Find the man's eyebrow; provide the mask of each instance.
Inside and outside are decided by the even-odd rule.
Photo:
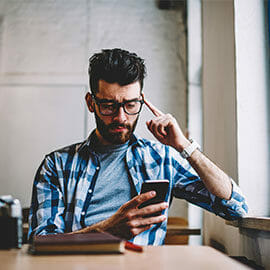
[[[101,98],[103,99],[96,97],[98,101],[103,102],[117,102],[115,100],[111,99],[107,99]]]
[[[109,99],[103,98],[103,99],[96,97],[97,98],[99,102],[114,102],[112,103],[118,102],[119,104],[119,102],[113,99]],[[125,102],[129,102],[141,100],[140,99],[138,96],[137,98],[129,99],[124,99],[123,101]]]
[[[140,100],[139,96],[138,98],[128,99],[124,99],[124,102],[129,102],[136,101]]]

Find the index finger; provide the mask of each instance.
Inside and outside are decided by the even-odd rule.
[[[150,102],[148,100],[144,99],[144,102],[146,105],[156,117],[164,115],[165,114],[158,109]]]
[[[138,195],[129,201],[125,204],[126,208],[130,209],[131,208],[137,207],[138,206],[144,202],[156,196],[156,192],[155,191],[152,191],[144,193]]]

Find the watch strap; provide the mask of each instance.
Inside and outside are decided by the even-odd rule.
[[[181,153],[180,153],[183,158],[185,159],[190,157],[191,155],[196,149],[200,149],[200,145],[194,140],[190,139],[192,140],[190,140],[191,144],[185,148],[184,149]]]

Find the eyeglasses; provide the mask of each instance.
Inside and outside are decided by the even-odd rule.
[[[118,102],[113,100],[101,99],[98,98],[93,94],[91,95],[95,103],[98,105],[99,109],[101,115],[107,116],[111,116],[117,113],[120,107],[123,107],[125,113],[129,115],[135,115],[140,113],[144,100],[142,99],[134,98],[136,99],[129,100],[122,102]]]

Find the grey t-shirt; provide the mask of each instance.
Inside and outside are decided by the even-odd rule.
[[[128,146],[128,142],[121,145],[111,145],[107,146],[101,145],[97,145],[95,150],[100,164],[100,170],[98,174],[92,197],[86,215],[85,222],[86,226],[94,224],[111,216],[126,202],[136,195],[136,191],[134,185],[129,177],[125,162],[126,153]]]

